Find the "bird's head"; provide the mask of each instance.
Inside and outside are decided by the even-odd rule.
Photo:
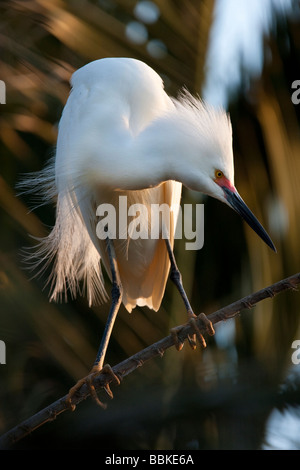
[[[231,182],[224,174],[222,170],[215,169],[215,175],[214,182],[216,186],[216,190],[218,193],[222,190],[221,197],[217,199],[221,199],[237,212],[247,223],[262,239],[270,248],[276,252],[276,249],[270,237],[266,231],[248,207],[239,194],[235,187]]]
[[[184,183],[192,189],[200,191],[225,203],[235,210],[262,239],[270,248],[276,251],[274,244],[265,230],[240,196],[234,185],[234,166],[232,144],[232,130],[230,118],[224,110],[210,107],[197,98],[193,97],[185,91],[177,105],[182,119],[182,126],[190,144],[189,165],[182,164],[181,171],[184,175]],[[191,166],[194,171],[189,171]]]

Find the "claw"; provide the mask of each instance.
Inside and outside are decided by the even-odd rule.
[[[198,317],[191,311],[188,311],[188,316],[189,318],[188,323],[190,323],[193,328],[195,332],[194,334],[188,336],[189,345],[190,345],[192,349],[196,349],[197,344],[196,339],[200,343],[203,348],[206,348],[206,342],[197,324],[197,319],[201,319],[203,324],[206,329],[207,333],[212,337],[215,333],[212,322],[210,321],[204,313],[200,313]],[[184,343],[180,340],[178,334],[183,327],[175,327],[170,330],[170,332],[174,340],[175,347],[179,352],[183,347]]]
[[[196,319],[201,319],[207,332],[212,337],[215,333],[212,322],[210,321],[204,313],[200,313],[198,317],[197,317],[193,313],[190,317],[189,323],[192,325],[194,330],[195,330],[195,334],[198,340],[204,349],[205,347],[206,349],[206,342],[197,324]]]
[[[213,336],[215,333],[215,331],[212,323],[203,312],[199,314],[198,318],[200,318],[204,324],[205,327],[207,332],[210,336]]]
[[[120,384],[120,379],[113,371],[110,365],[106,364],[101,370],[98,365],[93,366],[92,370],[87,376],[81,379],[70,389],[67,397],[66,402],[69,408],[74,411],[76,407],[72,402],[72,400],[77,391],[85,384],[88,388],[91,396],[99,406],[106,410],[107,405],[99,400],[95,387],[93,384],[94,379],[99,375],[105,373],[110,375],[115,383],[118,385]],[[113,398],[113,394],[108,383],[106,383],[103,387],[112,400]]]
[[[69,391],[68,395],[66,399],[66,403],[69,409],[70,407],[71,411],[74,411],[76,407],[77,406],[72,403],[72,400],[77,391],[86,383],[87,383],[88,377],[89,376],[87,376],[79,380],[78,381]]]
[[[107,407],[107,405],[100,400],[98,396],[95,388],[92,382],[97,375],[103,371],[100,371],[100,372],[92,374],[91,374],[88,376],[87,377],[86,383],[89,390],[90,394],[93,399],[101,408],[106,409]]]
[[[202,348],[206,348],[206,342],[196,322],[196,316],[189,318],[189,322],[192,326],[195,332],[195,333],[193,336],[197,338],[202,347]],[[197,348],[196,347],[196,343],[195,341],[195,345],[193,349]]]
[[[120,385],[121,382],[120,377],[117,376],[114,372],[109,364],[107,364],[102,368],[101,373],[105,373],[111,376],[114,382],[118,385]],[[107,382],[104,386],[104,388],[107,393],[112,400],[113,398],[113,394],[108,383]]]
[[[189,344],[192,349],[195,350],[197,346],[196,338],[196,334],[192,334],[194,335],[188,335],[187,339],[188,339]]]
[[[175,327],[170,330],[170,332],[172,337],[174,341],[175,346],[178,351],[181,351],[184,345],[184,343],[180,340],[178,336],[178,332],[183,328],[179,327]]]

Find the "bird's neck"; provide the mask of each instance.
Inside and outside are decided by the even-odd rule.
[[[154,187],[167,180],[174,180],[179,181],[189,186],[187,179],[193,169],[189,166],[189,156],[193,150],[191,147],[191,141],[181,128],[180,123],[174,119],[171,121],[166,118],[162,118],[155,121],[138,135],[132,139],[131,143],[127,148],[127,168],[124,168],[124,177],[120,183],[123,189],[136,190]]]

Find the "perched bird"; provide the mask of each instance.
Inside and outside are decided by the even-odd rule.
[[[54,261],[51,299],[58,300],[69,291],[73,297],[83,283],[90,303],[107,299],[101,271],[100,259],[112,281],[112,302],[105,331],[94,366],[90,375],[79,382],[72,391],[70,397],[80,386],[103,368],[106,348],[121,301],[129,312],[138,305],[158,310],[161,304],[171,265],[171,275],[183,298],[190,317],[194,315],[183,288],[172,250],[177,216],[176,212],[171,212],[168,238],[132,238],[128,232],[120,234],[117,227],[117,236],[112,237],[108,227],[102,227],[102,236],[106,229],[107,238],[97,236],[97,208],[103,204],[108,204],[116,209],[116,220],[120,222],[120,195],[127,197],[127,208],[133,204],[141,204],[147,208],[154,204],[179,205],[181,196],[182,185],[213,197],[231,206],[274,251],[274,246],[269,236],[239,195],[234,185],[234,169],[230,118],[224,110],[214,109],[183,90],[178,99],[171,99],[164,90],[162,79],[157,73],[143,62],[128,58],[105,58],[90,63],[75,72],[71,79],[72,89],[60,120],[55,158],[45,170],[30,182],[47,197],[57,199],[56,223],[48,237],[42,240],[36,254],[38,263]]]

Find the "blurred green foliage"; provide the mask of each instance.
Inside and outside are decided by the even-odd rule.
[[[54,152],[57,124],[69,91],[69,77],[74,70],[92,60],[108,56],[129,56],[144,60],[164,77],[167,92],[175,96],[183,85],[193,93],[201,93],[206,71],[205,62],[213,18],[214,0],[155,0],[161,14],[154,23],[144,23],[148,39],[137,43],[128,38],[128,25],[136,20],[136,0],[26,0],[0,2],[0,78],[7,86],[6,105],[1,105],[0,124],[0,336],[7,348],[7,365],[0,365],[0,433],[4,432],[66,393],[76,380],[86,374],[93,363],[107,315],[108,304],[90,310],[85,299],[70,300],[67,304],[49,304],[45,276],[33,279],[22,263],[21,248],[35,243],[33,237],[44,236],[54,222],[54,206],[42,206],[31,212],[33,202],[27,196],[17,197],[15,187],[22,174],[41,169]],[[187,347],[180,353],[170,349],[162,359],[153,360],[125,379],[120,387],[114,389],[115,397],[105,412],[89,400],[79,406],[75,413],[65,413],[18,444],[16,449],[256,449],[262,445],[268,417],[278,402],[278,391],[291,366],[291,342],[299,337],[299,294],[287,293],[258,305],[253,312],[245,312],[238,318],[218,327],[216,337],[209,339],[207,350],[193,352]],[[279,252],[275,255],[224,204],[205,198],[205,245],[199,252],[185,252],[183,242],[176,243],[175,255],[195,311],[209,313],[241,297],[299,271],[300,261],[299,226],[300,207],[299,188],[300,160],[299,107],[291,102],[291,83],[300,77],[299,62],[300,32],[298,20],[278,18],[274,22],[271,34],[264,39],[265,61],[262,76],[251,82],[250,87],[243,84],[230,99],[230,110],[233,126],[237,188],[249,206],[270,232]],[[168,283],[163,305],[158,313],[138,308],[130,315],[121,307],[110,344],[107,360],[112,365],[168,334],[171,327],[186,321],[184,308],[174,287]],[[197,201],[194,194],[184,190],[183,202]],[[292,399],[287,393],[286,403],[281,395],[281,409]],[[300,402],[295,392],[292,401],[293,406]],[[295,380],[293,390],[300,391]]]

